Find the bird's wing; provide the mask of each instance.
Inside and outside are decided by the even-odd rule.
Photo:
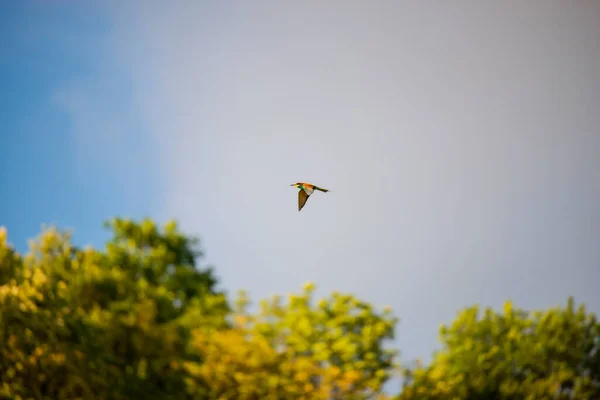
[[[310,195],[306,193],[306,191],[302,189],[300,189],[298,193],[298,211],[300,211],[304,206],[308,199]]]
[[[314,186],[312,185],[305,185],[304,184],[303,189],[309,197],[314,191]]]

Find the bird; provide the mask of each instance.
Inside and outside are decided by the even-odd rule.
[[[318,190],[324,192],[328,192],[329,190],[317,186],[309,183],[302,182],[298,182],[290,185],[300,189],[298,193],[298,211],[301,211],[310,196],[315,191],[313,190]]]

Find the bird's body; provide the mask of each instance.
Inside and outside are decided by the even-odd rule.
[[[324,192],[328,192],[328,189],[321,188],[315,185],[308,183],[302,182],[298,182],[291,185],[300,189],[298,193],[298,211],[300,211],[304,206],[310,195],[312,195],[315,190],[318,190]]]

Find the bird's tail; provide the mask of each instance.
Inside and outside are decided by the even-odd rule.
[[[314,189],[324,192],[328,192],[330,190],[322,188],[315,186],[314,185]]]

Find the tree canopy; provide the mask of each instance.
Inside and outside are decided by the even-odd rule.
[[[28,253],[22,256],[8,245],[6,231],[0,231],[0,386],[0,396],[18,399],[238,399],[293,398],[320,399],[331,398],[363,398],[380,393],[394,366],[394,351],[384,348],[384,340],[393,338],[395,321],[389,310],[379,313],[370,305],[350,295],[335,294],[315,305],[311,300],[313,285],[307,285],[302,293],[290,295],[286,305],[277,298],[262,302],[260,311],[254,314],[248,311],[249,299],[241,292],[232,308],[224,293],[216,289],[217,281],[211,269],[200,268],[195,264],[200,256],[196,241],[181,234],[173,221],[160,229],[150,220],[139,222],[116,219],[107,224],[114,234],[103,250],[79,249],[72,244],[70,233],[49,228],[32,242]]]
[[[481,316],[477,306],[461,311],[453,323],[441,329],[442,348],[429,365],[399,369],[399,351],[390,346],[398,320],[389,308],[380,309],[350,294],[336,292],[316,299],[314,283],[306,283],[300,292],[252,302],[243,290],[232,300],[219,287],[213,269],[197,265],[202,256],[197,240],[181,233],[173,221],[159,228],[152,220],[115,219],[106,225],[113,235],[102,249],[76,247],[69,233],[50,227],[31,242],[29,251],[22,255],[9,245],[6,230],[0,227],[0,399],[243,399],[386,399],[385,384],[396,374],[403,372],[405,383],[397,399],[531,399],[554,398],[585,399],[600,398],[600,327],[595,316],[569,298],[566,306],[533,313],[515,308],[508,301],[503,312],[486,309]]]
[[[514,307],[511,302],[506,302],[502,314],[489,308],[480,313],[477,306],[463,310],[450,326],[442,326],[440,333],[443,349],[436,354],[430,365],[405,371],[406,383],[401,399],[538,399],[600,399],[600,327],[594,314],[586,312],[584,304],[576,308],[573,298],[569,298],[565,308],[558,307],[543,311],[528,312]]]

